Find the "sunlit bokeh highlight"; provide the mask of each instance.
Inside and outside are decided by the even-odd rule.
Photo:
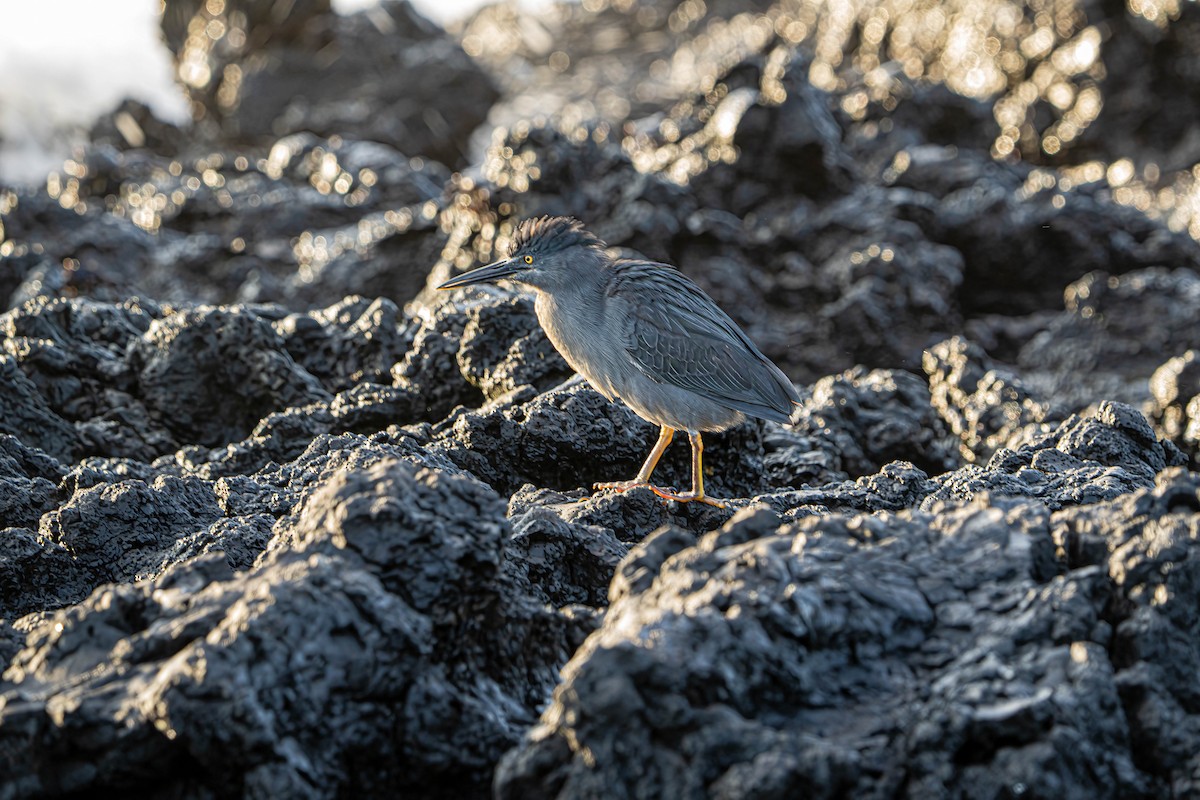
[[[463,46],[470,55],[515,75],[514,81],[545,86],[536,109],[516,108],[511,111],[551,113],[565,131],[593,118],[620,124],[639,107],[679,103],[678,111],[624,127],[621,144],[638,169],[684,184],[715,163],[727,163],[739,157],[732,138],[740,115],[753,103],[782,104],[787,94],[777,79],[791,59],[812,57],[806,74],[814,86],[842,95],[841,110],[850,121],[877,120],[881,133],[889,129],[887,115],[902,103],[914,82],[940,83],[961,95],[991,104],[995,124],[991,154],[998,159],[1018,159],[1063,169],[1060,189],[1107,180],[1114,199],[1198,237],[1200,227],[1195,169],[1168,173],[1153,161],[1104,163],[1074,154],[1103,111],[1107,28],[1090,21],[1081,2],[990,0],[853,0],[841,4],[812,0],[783,0],[760,12],[744,12],[723,20],[702,0],[688,0],[667,11],[645,6],[626,16],[630,4],[607,0],[584,0],[578,7],[567,3],[533,23],[506,5],[488,8],[460,28]],[[646,43],[643,74],[624,99],[594,90],[608,50],[627,50],[639,38]],[[1163,30],[1182,13],[1180,0],[1128,0],[1127,13]],[[749,89],[721,83],[721,72],[758,52],[765,70],[760,86]],[[585,54],[563,52],[557,43],[585,21],[596,34]],[[655,57],[651,44],[660,36],[679,36],[668,58]],[[682,130],[678,121],[690,118],[708,120],[700,130]],[[578,66],[578,55],[586,55],[588,67]]]

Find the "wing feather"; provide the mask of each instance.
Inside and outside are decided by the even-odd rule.
[[[671,266],[641,261],[619,261],[613,268],[618,272],[608,292],[611,301],[619,305],[625,320],[623,344],[634,365],[646,376],[660,383],[669,383],[754,416],[785,422],[799,398],[794,387],[772,362],[766,358],[731,319],[695,283]]]

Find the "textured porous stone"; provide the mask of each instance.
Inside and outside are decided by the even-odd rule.
[[[667,527],[635,547],[618,567],[605,620],[564,669],[564,681],[541,722],[501,764],[496,785],[500,797],[680,796],[785,797],[800,792],[823,796],[996,796],[1016,785],[1043,786],[1100,797],[1149,796],[1194,788],[1194,753],[1159,745],[1156,760],[1144,756],[1143,726],[1157,742],[1168,733],[1160,715],[1169,707],[1175,729],[1194,725],[1184,677],[1156,676],[1159,670],[1183,670],[1198,657],[1193,615],[1171,616],[1176,604],[1195,603],[1200,585],[1188,570],[1164,584],[1156,567],[1140,564],[1147,546],[1171,561],[1199,548],[1197,479],[1177,471],[1164,473],[1158,484],[1104,505],[1050,512],[1041,502],[973,503],[936,515],[922,512],[865,516],[822,515],[784,526],[767,510],[748,510],[698,541]],[[1096,551],[1100,565],[1057,563],[1054,546],[1082,534],[1110,546]],[[1180,651],[1137,648],[1163,625],[1178,626]],[[1126,572],[1132,562],[1153,584],[1144,588]],[[1113,593],[1131,600],[1113,608]]]
[[[244,438],[262,418],[272,411],[329,399],[329,395],[314,378],[297,365],[286,351],[280,336],[259,316],[236,309],[203,308],[179,312],[155,321],[135,346],[132,360],[138,371],[138,387],[151,415],[182,440],[214,447]]]
[[[242,792],[329,797],[328,786],[370,795],[409,790],[433,797],[480,796],[490,781],[491,766],[531,720],[529,711],[548,693],[578,622],[541,606],[502,568],[509,529],[502,500],[473,479],[381,458],[368,468],[341,470],[308,496],[298,517],[276,530],[295,546],[274,546],[256,567],[235,575],[220,555],[202,555],[172,566],[159,579],[102,587],[82,603],[29,623],[24,646],[3,675],[0,774],[13,797],[64,791],[114,791],[154,784],[211,796]],[[16,759],[17,742],[36,743],[35,749]]]

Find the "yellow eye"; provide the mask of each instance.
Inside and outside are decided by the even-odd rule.
[[[526,255],[522,258],[525,264],[530,265],[534,262],[534,258],[530,255]]]

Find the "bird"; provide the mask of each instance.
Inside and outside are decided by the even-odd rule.
[[[460,275],[437,286],[440,291],[507,280],[534,290],[536,315],[547,336],[566,362],[609,401],[621,400],[638,416],[660,427],[659,438],[636,476],[630,480],[594,484],[594,489],[623,491],[644,486],[665,500],[703,503],[724,509],[726,503],[704,492],[702,433],[722,431],[741,423],[748,416],[786,424],[801,401],[797,390],[781,369],[763,354],[732,319],[690,278],[673,266],[644,259],[612,258],[606,244],[574,217],[544,216],[521,221],[511,239],[508,257]],[[685,431],[691,444],[691,490],[681,491],[653,485],[651,475],[677,431]]]

